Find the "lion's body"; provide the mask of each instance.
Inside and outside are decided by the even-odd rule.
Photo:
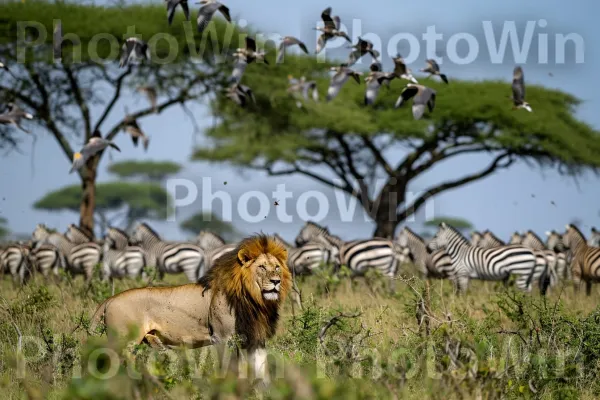
[[[91,330],[103,318],[109,335],[126,336],[132,327],[137,329],[136,344],[146,339],[151,345],[202,347],[212,344],[223,344],[235,334],[243,338],[242,347],[253,351],[264,351],[264,341],[274,335],[278,319],[279,308],[291,286],[291,276],[287,266],[287,252],[277,241],[269,237],[261,235],[244,239],[235,250],[220,257],[199,283],[172,287],[132,289],[113,296],[100,305],[92,318]]]

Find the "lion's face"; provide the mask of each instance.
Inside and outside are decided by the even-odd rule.
[[[250,267],[254,273],[254,283],[264,299],[268,301],[275,301],[279,300],[282,277],[282,267],[279,260],[271,254],[262,254],[253,261]]]

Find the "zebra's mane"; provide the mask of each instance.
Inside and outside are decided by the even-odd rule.
[[[118,228],[114,227],[109,227],[109,230],[113,231],[126,238],[130,237],[129,236],[126,232]]]
[[[145,223],[140,223],[139,227],[144,230],[148,233],[154,236],[158,239],[160,240],[161,239],[160,235],[147,224]]]
[[[446,228],[447,229],[449,230],[457,236],[466,244],[470,246],[470,242],[468,240],[464,235],[451,225],[445,224]]]
[[[208,235],[212,237],[211,239],[215,239],[225,244],[226,242],[221,236],[211,231],[203,230],[204,231],[200,231],[197,237],[200,237],[200,235]]]
[[[426,244],[424,238],[417,234],[408,227],[405,226],[404,229],[407,233],[415,239],[423,243],[424,244]]]
[[[578,227],[572,224],[569,224],[568,227],[573,230],[579,235],[582,240],[586,241],[586,238],[584,234],[580,231]]]
[[[483,233],[483,236],[487,236],[486,235],[492,239],[493,240],[499,243],[505,244],[505,242],[497,237],[496,235],[489,230],[485,230]]]
[[[79,227],[74,224],[69,224],[69,229],[74,230],[79,234],[87,238],[89,242],[93,241],[93,238]]]
[[[276,233],[272,236],[274,236],[274,238],[281,242],[285,247],[289,248],[293,248],[295,246],[292,246],[279,235],[279,234]]]
[[[526,233],[526,235],[528,235],[534,239],[535,240],[542,244],[544,244],[544,243],[541,239],[536,233],[531,230],[528,230]]]

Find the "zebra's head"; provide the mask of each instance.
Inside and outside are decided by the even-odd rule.
[[[327,228],[321,226],[309,220],[300,231],[295,240],[296,246],[300,247],[312,240],[314,240],[318,236],[323,233],[328,233]]]
[[[588,244],[591,246],[598,247],[600,247],[600,231],[599,231],[594,227],[592,227],[591,230],[591,236],[590,236]]]
[[[443,221],[439,226],[437,231],[435,235],[430,241],[427,246],[428,250],[433,251],[445,249],[453,237],[459,233],[449,226]]]
[[[471,239],[471,245],[474,246],[479,246],[482,239],[483,239],[483,235],[478,231],[472,231],[470,235]]]
[[[557,232],[553,230],[551,231],[547,231],[546,234],[548,236],[547,240],[546,245],[548,249],[560,252],[562,252],[566,250],[566,248],[562,235]]]
[[[522,235],[519,232],[515,231],[511,236],[509,242],[509,244],[521,244],[521,243],[523,239]]]
[[[32,241],[35,243],[41,242],[45,240],[49,235],[50,234],[47,228],[44,224],[37,224],[35,229],[33,233],[32,234]]]

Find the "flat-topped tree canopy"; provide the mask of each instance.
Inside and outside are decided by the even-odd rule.
[[[206,131],[214,145],[197,149],[193,158],[217,161],[225,161],[267,171],[270,175],[303,174],[362,199],[361,191],[369,198],[362,203],[370,210],[374,204],[381,204],[368,214],[378,223],[377,235],[391,237],[396,225],[414,212],[431,196],[484,177],[521,159],[533,161],[544,166],[556,166],[561,173],[578,174],[586,169],[595,170],[600,164],[600,134],[595,128],[577,118],[575,111],[581,100],[566,92],[535,85],[527,85],[527,100],[533,108],[533,113],[513,109],[511,81],[468,81],[452,79],[448,85],[416,74],[418,82],[437,91],[435,110],[416,121],[411,114],[412,99],[397,110],[393,106],[408,81],[392,80],[389,90],[383,85],[373,107],[364,107],[366,70],[359,86],[350,78],[334,100],[328,103],[324,99],[329,83],[328,69],[330,65],[321,63],[313,56],[288,56],[284,63],[265,72],[259,68],[248,69],[242,81],[252,88],[257,99],[257,106],[242,108],[223,97],[216,99],[212,106],[213,113],[219,117],[219,123]],[[475,165],[459,179],[434,185],[413,203],[404,204],[407,186],[410,181],[439,162],[463,154],[484,152],[494,156],[492,163],[482,169]],[[288,91],[288,75],[316,80],[321,101],[304,100],[300,109]],[[373,176],[389,177],[388,183],[378,193],[374,193]],[[398,192],[398,203],[386,204],[390,192]],[[365,71],[370,61],[367,55],[355,69]],[[397,217],[396,221],[390,221],[390,207]],[[333,182],[332,175],[342,180],[342,184]],[[507,68],[507,77],[512,77],[512,68]]]
[[[0,108],[11,101],[35,117],[31,120],[24,121],[25,127],[35,134],[52,134],[70,165],[74,154],[97,130],[104,139],[115,140],[132,119],[138,122],[147,116],[159,114],[175,106],[185,107],[191,102],[200,101],[208,94],[220,89],[231,69],[228,55],[245,40],[245,35],[233,24],[227,23],[218,16],[213,19],[202,35],[198,34],[195,22],[198,6],[191,4],[192,21],[185,21],[182,13],[178,13],[170,27],[167,22],[166,6],[163,2],[128,5],[99,5],[29,0],[25,2],[12,0],[0,3],[0,60],[9,70],[0,69]],[[94,226],[95,190],[96,170],[105,152],[101,151],[87,160],[86,165],[72,176],[80,179],[83,188],[80,199],[80,227],[92,234]],[[134,36],[147,42],[151,52],[150,61],[119,67],[121,48],[126,39]],[[16,146],[28,137],[10,125],[0,125],[0,147]],[[53,46],[55,23],[61,21],[63,43],[61,62],[54,59]],[[142,97],[149,94],[147,100],[129,106],[130,112],[122,108],[128,97]],[[155,107],[150,103],[155,92],[157,103]],[[78,138],[77,143],[71,143],[72,138]],[[69,169],[65,163],[65,174]]]
[[[60,19],[64,38],[63,62],[110,60],[118,61],[122,44],[126,38],[135,36],[149,43],[153,58],[164,64],[171,64],[181,61],[188,61],[191,55],[197,55],[205,61],[212,60],[215,53],[220,56],[225,54],[224,50],[237,48],[244,39],[243,32],[233,24],[229,24],[218,16],[214,17],[204,33],[200,35],[197,31],[195,21],[198,6],[190,3],[191,21],[186,21],[182,13],[177,13],[171,26],[167,22],[165,5],[161,3],[134,4],[119,6],[107,6],[69,2],[51,2],[36,0],[19,1],[11,0],[0,4],[0,29],[3,33],[0,37],[0,44],[15,44],[17,40],[24,32],[29,41],[46,45],[47,51],[45,55],[50,60],[55,21]],[[73,52],[82,54],[80,59],[73,59]],[[44,33],[40,38],[38,34],[41,26]],[[21,33],[19,29],[19,24],[25,28]],[[30,52],[26,60],[32,60]],[[79,39],[73,43],[73,37]]]

